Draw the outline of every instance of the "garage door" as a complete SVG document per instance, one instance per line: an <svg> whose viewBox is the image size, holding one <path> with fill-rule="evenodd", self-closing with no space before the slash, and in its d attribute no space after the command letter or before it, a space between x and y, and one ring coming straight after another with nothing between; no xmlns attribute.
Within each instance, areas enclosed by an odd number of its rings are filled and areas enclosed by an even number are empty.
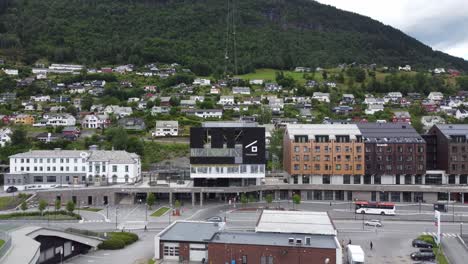
<svg viewBox="0 0 468 264"><path fill-rule="evenodd" d="M208 258L208 253L207 249L206 244L190 244L190 261L202 261L203 259L207 260Z"/></svg>
<svg viewBox="0 0 468 264"><path fill-rule="evenodd" d="M164 243L163 250L163 258L167 260L179 260L179 243Z"/></svg>

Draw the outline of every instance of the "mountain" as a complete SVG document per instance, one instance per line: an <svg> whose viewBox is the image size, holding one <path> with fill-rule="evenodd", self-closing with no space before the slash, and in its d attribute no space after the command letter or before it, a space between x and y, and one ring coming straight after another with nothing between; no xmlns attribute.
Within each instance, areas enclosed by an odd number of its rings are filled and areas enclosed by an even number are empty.
<svg viewBox="0 0 468 264"><path fill-rule="evenodd" d="M367 17L344 11L309 0L40 0L0 0L0 56L33 64L39 59L45 59L51 62L72 62L98 66L108 64L131 63L140 65L149 62L177 62L190 67L197 73L204 75L216 72L223 72L226 66L231 71L246 72L262 67L285 69L297 66L335 66L340 63L376 63L381 65L394 66L409 64L424 70L430 67L450 67L468 71L468 62L432 49L398 30ZM226 49L229 60L225 60Z"/></svg>

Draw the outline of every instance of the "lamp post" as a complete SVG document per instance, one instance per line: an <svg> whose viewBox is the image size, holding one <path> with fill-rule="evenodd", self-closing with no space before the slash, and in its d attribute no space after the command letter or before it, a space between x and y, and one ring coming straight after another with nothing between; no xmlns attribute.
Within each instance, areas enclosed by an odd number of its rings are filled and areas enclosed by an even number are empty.
<svg viewBox="0 0 468 264"><path fill-rule="evenodd" d="M116 205L115 214L115 225L117 231L118 228L118 208Z"/></svg>
<svg viewBox="0 0 468 264"><path fill-rule="evenodd" d="M460 222L460 236L464 235L463 234L463 222Z"/></svg>
<svg viewBox="0 0 468 264"><path fill-rule="evenodd" d="M148 220L147 216L148 214L148 205L149 204L145 203L145 222L149 221Z"/></svg>

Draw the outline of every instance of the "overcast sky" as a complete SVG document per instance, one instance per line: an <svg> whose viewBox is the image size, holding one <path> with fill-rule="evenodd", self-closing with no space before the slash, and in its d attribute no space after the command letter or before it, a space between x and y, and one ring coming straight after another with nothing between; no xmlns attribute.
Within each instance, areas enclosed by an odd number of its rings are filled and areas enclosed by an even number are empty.
<svg viewBox="0 0 468 264"><path fill-rule="evenodd" d="M385 24L390 25L401 30L407 34L436 49L458 57L462 57L468 60L468 0L315 0L321 3L328 4L336 7L345 10L368 16Z"/></svg>

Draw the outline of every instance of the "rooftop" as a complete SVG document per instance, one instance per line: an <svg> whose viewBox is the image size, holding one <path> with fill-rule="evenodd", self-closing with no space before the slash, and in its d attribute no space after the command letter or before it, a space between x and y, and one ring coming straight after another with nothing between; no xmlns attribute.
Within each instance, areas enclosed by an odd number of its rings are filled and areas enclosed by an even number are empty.
<svg viewBox="0 0 468 264"><path fill-rule="evenodd" d="M176 241L199 242L207 242L211 240L215 234L223 229L222 224L218 223L209 222L191 221L176 221L160 233L158 235L161 240L168 241Z"/></svg>
<svg viewBox="0 0 468 264"><path fill-rule="evenodd" d="M215 234L211 242L214 243L232 244L255 245L282 246L291 246L295 247L299 246L304 247L333 249L337 248L335 241L334 236L324 235L311 235L283 233L275 233L253 232L220 232ZM310 244L305 244L305 237L310 237ZM301 240L301 244L295 244L299 238ZM292 238L295 240L293 244L288 241Z"/></svg>
<svg viewBox="0 0 468 264"><path fill-rule="evenodd" d="M458 135L459 136L464 136L468 135L468 124L437 124L436 127L447 137Z"/></svg>
<svg viewBox="0 0 468 264"><path fill-rule="evenodd" d="M326 212L289 211L269 210L264 210L256 226L256 232L264 232L304 234L327 235L336 235L336 230L332 221Z"/></svg>
<svg viewBox="0 0 468 264"><path fill-rule="evenodd" d="M403 142L408 143L424 143L424 141L417 131L409 124L405 123L359 123L357 125L361 132L365 142L386 143L399 143Z"/></svg>
<svg viewBox="0 0 468 264"><path fill-rule="evenodd" d="M225 128L229 127L232 128L251 127L257 127L258 125L257 123L253 122L234 122L231 121L227 122L204 122L202 125L202 127L209 128L217 128L221 127Z"/></svg>
<svg viewBox="0 0 468 264"><path fill-rule="evenodd" d="M135 158L138 158L138 155L133 153L129 153L125 151L121 151L113 150L109 151L101 150L94 150L90 151L86 150L63 150L58 149L54 150L33 150L26 152L10 156L10 158L37 158L41 157L46 158L50 157L53 158L87 158L89 157L88 161L111 161L114 163L135 163Z"/></svg>
<svg viewBox="0 0 468 264"><path fill-rule="evenodd" d="M327 135L331 136L340 135L347 135L354 136L361 135L361 131L358 128L356 124L287 124L287 132L290 138L290 139L294 139L294 135L307 135L310 137L314 137L317 135Z"/></svg>

